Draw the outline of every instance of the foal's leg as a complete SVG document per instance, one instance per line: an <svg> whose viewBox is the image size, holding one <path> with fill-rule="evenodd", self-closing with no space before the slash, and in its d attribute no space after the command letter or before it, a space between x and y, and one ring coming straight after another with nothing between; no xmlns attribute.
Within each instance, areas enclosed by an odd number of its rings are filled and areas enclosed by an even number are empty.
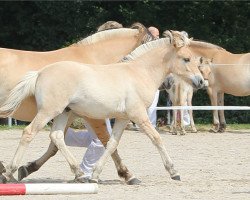
<svg viewBox="0 0 250 200"><path fill-rule="evenodd" d="M52 128L50 135L50 137L53 142L61 152L66 159L67 161L70 166L71 170L75 175L75 179L78 180L78 177L81 181L84 180L79 177L81 177L84 175L79 166L77 161L73 155L71 153L67 147L64 140L64 131L68 120L68 116L67 112L64 111L63 113L54 118L54 120Z"/></svg>
<svg viewBox="0 0 250 200"><path fill-rule="evenodd" d="M57 154L58 149L55 144L51 141L47 150L41 157L34 161L30 162L27 163L27 164L20 167L19 166L18 173L18 181L22 181L21 180L29 175L34 172L40 169L41 166L45 163L52 157ZM65 133L66 132L68 128L72 123L75 118L75 116L71 111L69 114L69 117L67 125L65 129Z"/></svg>
<svg viewBox="0 0 250 200"><path fill-rule="evenodd" d="M5 183L10 180L10 179L15 171L16 171L19 164L20 163L25 151L30 143L38 132L51 120L43 113L38 113L34 119L31 123L31 124L27 126L24 130L17 149L15 154L12 160L8 166L6 168L6 172L3 173L0 177L0 183Z"/></svg>
<svg viewBox="0 0 250 200"><path fill-rule="evenodd" d="M117 171L119 177L123 178L126 182L127 184L132 185L139 184L141 181L136 178L128 169L124 164L118 153L117 148L111 155L112 158L115 164ZM108 142L110 138L110 136L107 130L105 121L103 120L95 120L88 118L86 118L87 121L90 126L92 127L98 138L106 148Z"/></svg>
<svg viewBox="0 0 250 200"><path fill-rule="evenodd" d="M218 110L213 110L213 122L214 128L210 131L214 132L218 132L219 128L219 123L220 123L219 121ZM211 104L213 106L217 106L217 91L212 90L209 86L207 90L207 91L210 98Z"/></svg>
<svg viewBox="0 0 250 200"><path fill-rule="evenodd" d="M98 180L99 176L102 171L104 164L105 164L108 157L115 152L119 143L120 139L125 128L129 121L129 120L120 119L116 119L112 132L112 134L107 144L106 149L103 155L96 164L94 168L91 181L94 182L98 182Z"/></svg>
<svg viewBox="0 0 250 200"><path fill-rule="evenodd" d="M181 115L180 119L181 117L180 122L181 120L180 125L181 128L180 135L185 135L186 134L184 122L184 110L182 110L184 109L180 110Z"/></svg>
<svg viewBox="0 0 250 200"><path fill-rule="evenodd" d="M226 121L225 119L224 110L219 110L219 117L220 123L219 132L225 132L226 126ZM220 106L224 106L224 93L220 92L218 94L218 105Z"/></svg>
<svg viewBox="0 0 250 200"><path fill-rule="evenodd" d="M193 110L188 110L189 116L190 118L191 132L196 133L197 131L197 129L196 129L193 117ZM188 94L187 100L187 104L188 106L192 106L192 103L193 91L189 91Z"/></svg>
<svg viewBox="0 0 250 200"><path fill-rule="evenodd" d="M168 154L160 136L160 135L155 129L150 122L146 113L142 114L144 112L137 112L141 115L140 116L136 116L136 118L130 119L136 122L139 126L146 134L151 140L152 142L157 148L159 152L166 170L169 172L170 176L173 180L180 180L180 177L178 173L174 168L174 165L171 159Z"/></svg>

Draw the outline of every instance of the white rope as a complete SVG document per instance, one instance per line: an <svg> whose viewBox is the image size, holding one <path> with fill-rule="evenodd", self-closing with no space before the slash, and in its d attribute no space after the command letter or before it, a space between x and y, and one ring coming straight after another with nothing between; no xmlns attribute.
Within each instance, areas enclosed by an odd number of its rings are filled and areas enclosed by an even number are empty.
<svg viewBox="0 0 250 200"><path fill-rule="evenodd" d="M236 65L239 66L237 65L242 66L250 66L250 64L210 64L213 66L227 66Z"/></svg>
<svg viewBox="0 0 250 200"><path fill-rule="evenodd" d="M250 110L250 106L173 106L171 107L156 107L156 110Z"/></svg>

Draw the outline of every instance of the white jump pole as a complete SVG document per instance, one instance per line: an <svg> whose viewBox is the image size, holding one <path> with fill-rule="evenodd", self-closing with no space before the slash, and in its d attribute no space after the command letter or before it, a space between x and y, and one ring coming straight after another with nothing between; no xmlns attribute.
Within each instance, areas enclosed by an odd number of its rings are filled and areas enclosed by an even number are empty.
<svg viewBox="0 0 250 200"><path fill-rule="evenodd" d="M35 183L33 184L0 184L0 195L44 195L63 194L94 194L98 192L98 185L95 183Z"/></svg>
<svg viewBox="0 0 250 200"><path fill-rule="evenodd" d="M156 107L156 110L250 110L250 106L172 106L170 107Z"/></svg>

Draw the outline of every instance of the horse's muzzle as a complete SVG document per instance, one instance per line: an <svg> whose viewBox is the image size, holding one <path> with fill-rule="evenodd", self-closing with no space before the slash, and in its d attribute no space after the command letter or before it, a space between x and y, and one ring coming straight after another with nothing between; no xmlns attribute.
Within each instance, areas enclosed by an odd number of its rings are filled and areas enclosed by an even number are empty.
<svg viewBox="0 0 250 200"><path fill-rule="evenodd" d="M193 87L197 89L200 89L204 87L205 86L205 82L203 78L199 76L194 76L193 80L192 78Z"/></svg>

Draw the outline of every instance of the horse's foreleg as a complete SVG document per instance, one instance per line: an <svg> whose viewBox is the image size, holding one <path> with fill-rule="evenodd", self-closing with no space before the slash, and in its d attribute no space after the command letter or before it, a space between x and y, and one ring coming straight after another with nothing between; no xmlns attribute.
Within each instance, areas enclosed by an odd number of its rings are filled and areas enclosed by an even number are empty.
<svg viewBox="0 0 250 200"><path fill-rule="evenodd" d="M171 178L175 180L180 180L180 177L178 173L174 168L173 162L172 161L168 154L160 136L160 135L154 128L147 117L148 116L144 116L144 120L143 118L135 122L139 125L139 126L146 134L151 140L152 142L157 148L160 154L164 165L166 170L169 172ZM141 111L140 114L141 116Z"/></svg>
<svg viewBox="0 0 250 200"><path fill-rule="evenodd" d="M112 134L106 146L106 149L104 153L97 163L96 164L93 171L92 178L91 180L94 182L98 182L98 180L99 176L102 171L103 167L106 162L107 158L112 154L114 153L117 148L118 145L123 132L129 120L116 119L112 132ZM116 161L115 163L117 164ZM119 173L119 170L118 171Z"/></svg>
<svg viewBox="0 0 250 200"><path fill-rule="evenodd" d="M58 149L55 144L51 141L47 150L40 158L34 161L30 162L29 162L25 165L21 166L18 170L18 180L21 181L21 180L29 175L34 172L40 169L41 166L45 163L52 157L57 154ZM65 134L68 128L72 123L75 118L75 116L73 113L69 113L69 119L67 125L65 129Z"/></svg>
<svg viewBox="0 0 250 200"><path fill-rule="evenodd" d="M111 156L115 164L117 171L119 177L123 178L126 182L127 184L131 185L139 184L141 181L136 178L128 169L123 163L122 160L119 155L117 150L116 149L112 155L111 153ZM105 147L106 147L108 140L109 142L110 135L107 130L106 124L104 120L94 120L89 118L85 118L85 119L92 128L93 130L96 134L98 138L102 143Z"/></svg>
<svg viewBox="0 0 250 200"><path fill-rule="evenodd" d="M188 110L189 118L190 118L191 132L196 133L197 131L197 129L196 129L193 117L193 110ZM189 91L187 100L187 104L188 106L192 106L192 103L193 91Z"/></svg>
<svg viewBox="0 0 250 200"><path fill-rule="evenodd" d="M24 130L17 149L15 154L9 165L6 168L6 172L3 173L0 177L0 181L1 183L5 183L11 179L13 175L13 173L17 170L18 166L22 159L26 149L27 149L29 144L33 139L34 137L38 132L40 130L47 124L47 117L42 114L40 114L38 113L36 117L34 119L31 124L27 126Z"/></svg>
<svg viewBox="0 0 250 200"><path fill-rule="evenodd" d="M219 119L220 121L219 132L225 132L226 126L226 122L224 112L224 110L219 110ZM224 93L220 92L218 94L218 105L220 106L224 106Z"/></svg>
<svg viewBox="0 0 250 200"><path fill-rule="evenodd" d="M209 86L207 90L207 91L210 98L211 104L213 106L217 106L217 91L212 90ZM214 128L210 131L214 132L218 132L219 128L219 121L218 110L213 110L213 122Z"/></svg>
<svg viewBox="0 0 250 200"><path fill-rule="evenodd" d="M185 135L186 134L184 122L184 110L182 110L184 109L180 110L180 126L181 128L180 135Z"/></svg>

